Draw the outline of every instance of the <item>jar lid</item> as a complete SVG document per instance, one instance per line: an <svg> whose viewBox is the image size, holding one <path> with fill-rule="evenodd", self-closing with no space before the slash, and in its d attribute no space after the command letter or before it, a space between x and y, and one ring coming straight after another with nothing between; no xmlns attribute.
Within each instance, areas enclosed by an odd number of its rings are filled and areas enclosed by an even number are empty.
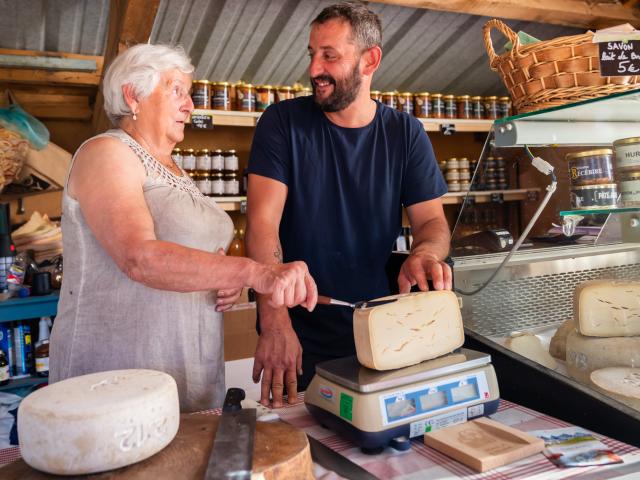
<svg viewBox="0 0 640 480"><path fill-rule="evenodd" d="M456 157L452 157L446 160L448 161L446 162L457 161L457 158Z"/></svg>
<svg viewBox="0 0 640 480"><path fill-rule="evenodd" d="M488 100L497 100L498 97L496 96L486 96L485 99Z"/></svg>
<svg viewBox="0 0 640 480"><path fill-rule="evenodd" d="M222 179L223 175L221 172L216 172L211 175L212 178L221 179Z"/></svg>
<svg viewBox="0 0 640 480"><path fill-rule="evenodd" d="M371 90L370 93L372 95L379 95L382 93L378 90Z"/></svg>
<svg viewBox="0 0 640 480"><path fill-rule="evenodd" d="M631 138L626 138L615 140L613 143L614 146L623 145L633 144L640 143L640 137L629 137Z"/></svg>
<svg viewBox="0 0 640 480"><path fill-rule="evenodd" d="M455 97L455 96L451 94L447 94L446 96L445 94L443 98L448 99L454 99Z"/></svg>
<svg viewBox="0 0 640 480"><path fill-rule="evenodd" d="M194 80L193 83L196 84L210 84L213 83L208 80L204 79L203 79L201 80Z"/></svg>
<svg viewBox="0 0 640 480"><path fill-rule="evenodd" d="M251 89L255 88L253 84L247 83L242 83L242 84L238 86Z"/></svg>
<svg viewBox="0 0 640 480"><path fill-rule="evenodd" d="M277 90L291 91L292 89L292 87L288 86L281 86L277 88L279 89Z"/></svg>
<svg viewBox="0 0 640 480"><path fill-rule="evenodd" d="M572 188L572 190L583 190L602 189L609 189L607 190L613 189L617 189L617 184L613 183L611 184L592 185L584 186L577 186Z"/></svg>
<svg viewBox="0 0 640 480"><path fill-rule="evenodd" d="M458 184L461 182L458 180L448 180L447 183L452 184Z"/></svg>
<svg viewBox="0 0 640 480"><path fill-rule="evenodd" d="M193 148L189 148L185 150L187 152L192 154L194 153L194 149Z"/></svg>
<svg viewBox="0 0 640 480"><path fill-rule="evenodd" d="M605 155L612 155L613 151L610 149L598 149L594 150L586 151L570 153L565 156L566 160L570 160L587 157Z"/></svg>
<svg viewBox="0 0 640 480"><path fill-rule="evenodd" d="M431 94L432 97L437 97L439 98L443 96L443 95L439 93L434 93L436 94Z"/></svg>
<svg viewBox="0 0 640 480"><path fill-rule="evenodd" d="M401 95L399 96L408 97L412 97L413 95L413 93L411 92L404 92L399 94Z"/></svg>
<svg viewBox="0 0 640 480"><path fill-rule="evenodd" d="M207 155L209 152L209 150L205 148L203 149L198 150L197 155Z"/></svg>
<svg viewBox="0 0 640 480"><path fill-rule="evenodd" d="M508 96L502 96L504 97L499 97L499 100L502 101L509 101L512 99Z"/></svg>
<svg viewBox="0 0 640 480"><path fill-rule="evenodd" d="M431 94L428 92L419 92L421 93L417 93L414 95L419 96L428 96Z"/></svg>
<svg viewBox="0 0 640 480"><path fill-rule="evenodd" d="M226 82L218 82L214 83L214 85L223 86L230 86L230 83L225 81Z"/></svg>
<svg viewBox="0 0 640 480"><path fill-rule="evenodd" d="M234 171L231 172L226 174L227 177L237 177L237 173Z"/></svg>
<svg viewBox="0 0 640 480"><path fill-rule="evenodd" d="M210 173L209 172L205 170L202 170L198 172L198 175L203 178L207 178L210 177Z"/></svg>
<svg viewBox="0 0 640 480"><path fill-rule="evenodd" d="M225 151L225 154L230 155L234 155L236 154L236 150L235 149L232 149Z"/></svg>
<svg viewBox="0 0 640 480"><path fill-rule="evenodd" d="M181 152L181 149L176 147L177 148L172 149L172 154L176 154Z"/></svg>
<svg viewBox="0 0 640 480"><path fill-rule="evenodd" d="M311 92L312 90L312 88L310 87L303 87L302 91L305 92Z"/></svg>
<svg viewBox="0 0 640 480"><path fill-rule="evenodd" d="M394 91L386 91L388 92L383 92L382 95L390 95L395 96L396 94L396 92Z"/></svg>
<svg viewBox="0 0 640 480"><path fill-rule="evenodd" d="M470 95L462 95L457 97L458 100L466 100L470 99Z"/></svg>
<svg viewBox="0 0 640 480"><path fill-rule="evenodd" d="M634 171L630 172L622 173L621 176L620 180L622 181L633 180L639 180L640 178L640 171Z"/></svg>
<svg viewBox="0 0 640 480"><path fill-rule="evenodd" d="M463 161L469 160L466 158L468 157L462 157L458 160Z"/></svg>
<svg viewBox="0 0 640 480"><path fill-rule="evenodd" d="M271 85L260 85L255 88L264 89L273 89L273 86Z"/></svg>
<svg viewBox="0 0 640 480"><path fill-rule="evenodd" d="M483 98L480 96L472 96L471 99L474 100L480 100Z"/></svg>

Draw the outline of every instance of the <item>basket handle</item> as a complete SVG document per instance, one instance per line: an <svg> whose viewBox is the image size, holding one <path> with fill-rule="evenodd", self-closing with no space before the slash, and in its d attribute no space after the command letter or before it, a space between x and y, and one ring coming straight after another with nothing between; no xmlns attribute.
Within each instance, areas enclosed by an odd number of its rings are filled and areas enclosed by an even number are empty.
<svg viewBox="0 0 640 480"><path fill-rule="evenodd" d="M490 66L493 71L497 70L496 64L498 57L494 49L491 37L491 30L494 28L500 31L505 37L512 42L512 52L516 52L516 50L519 46L519 39L517 35L510 27L500 20L496 19L491 19L483 27L483 35L485 47L490 61Z"/></svg>

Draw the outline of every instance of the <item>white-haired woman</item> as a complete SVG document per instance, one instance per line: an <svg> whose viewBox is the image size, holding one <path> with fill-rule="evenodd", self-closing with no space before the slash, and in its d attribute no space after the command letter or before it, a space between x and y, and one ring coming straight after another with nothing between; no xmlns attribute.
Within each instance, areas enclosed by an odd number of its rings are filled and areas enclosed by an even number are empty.
<svg viewBox="0 0 640 480"><path fill-rule="evenodd" d="M86 141L74 155L64 192L62 225L65 256L65 272L56 321L52 332L50 378L52 382L92 372L126 368L146 368L164 371L176 378L182 411L192 411L222 405L225 385L224 376L222 312L236 301L242 287L251 287L261 293L270 294L273 305L303 305L312 310L318 294L304 262L266 266L247 259L223 255L232 238L233 223L213 201L202 195L184 172L174 164L170 154L176 143L183 140L185 123L194 107L190 95L193 67L181 48L141 44L128 49L115 59L105 75L103 87L106 113L117 128Z"/></svg>

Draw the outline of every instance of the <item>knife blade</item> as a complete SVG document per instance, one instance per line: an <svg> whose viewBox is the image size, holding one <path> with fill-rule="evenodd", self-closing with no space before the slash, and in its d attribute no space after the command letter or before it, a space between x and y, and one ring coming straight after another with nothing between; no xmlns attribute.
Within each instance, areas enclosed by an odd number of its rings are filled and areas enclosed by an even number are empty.
<svg viewBox="0 0 640 480"><path fill-rule="evenodd" d="M310 446L312 460L326 469L346 478L353 480L378 480L378 478L360 466L351 461L345 457L332 450L308 434L307 436Z"/></svg>
<svg viewBox="0 0 640 480"><path fill-rule="evenodd" d="M379 300L360 301L353 303L348 302L321 295L318 295L318 304L323 305L333 305L349 307L356 309L365 308L369 308L390 303L396 302L399 298L394 298Z"/></svg>
<svg viewBox="0 0 640 480"><path fill-rule="evenodd" d="M250 480L251 476L253 457L253 449L256 415L256 409L242 409L241 402L245 397L244 390L237 388L231 388L227 390L220 420L205 474L205 480L222 480L226 479L241 480Z"/></svg>

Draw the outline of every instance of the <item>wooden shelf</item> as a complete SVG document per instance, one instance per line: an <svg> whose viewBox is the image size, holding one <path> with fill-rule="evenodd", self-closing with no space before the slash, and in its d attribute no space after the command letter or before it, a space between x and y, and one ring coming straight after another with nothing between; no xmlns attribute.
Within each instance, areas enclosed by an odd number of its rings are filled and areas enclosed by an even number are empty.
<svg viewBox="0 0 640 480"><path fill-rule="evenodd" d="M202 115L211 117L213 127L221 126L255 127L262 112L249 112L227 111L197 109L193 111L193 115ZM443 125L452 125L455 132L489 132L494 120L458 119L420 119L426 132L441 132Z"/></svg>
<svg viewBox="0 0 640 480"><path fill-rule="evenodd" d="M228 211L241 211L243 202L246 204L246 196L236 196L232 197L211 197L223 210Z"/></svg>
<svg viewBox="0 0 640 480"><path fill-rule="evenodd" d="M475 203L487 203L497 201L499 197L503 201L515 201L534 200L539 196L540 190L539 188L530 188L528 189L496 190L486 191L456 192L451 192L444 195L443 200L443 204L462 204L468 193L474 199Z"/></svg>

